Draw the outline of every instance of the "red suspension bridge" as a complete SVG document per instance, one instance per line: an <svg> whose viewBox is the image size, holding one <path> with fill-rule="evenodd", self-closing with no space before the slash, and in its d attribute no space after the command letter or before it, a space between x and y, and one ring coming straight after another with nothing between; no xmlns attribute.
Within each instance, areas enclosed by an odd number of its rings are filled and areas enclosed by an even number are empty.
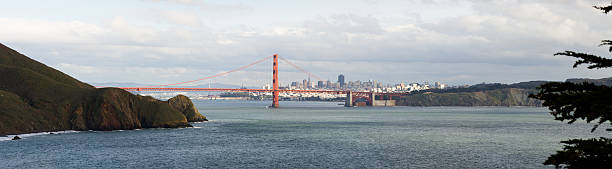
<svg viewBox="0 0 612 169"><path fill-rule="evenodd" d="M208 91L231 92L265 92L272 93L273 99L272 107L277 108L279 107L279 93L316 93L339 94L346 94L346 99L345 106L352 107L358 99L365 100L366 105L375 106L379 105L384 106L389 105L388 101L382 101L383 96L391 97L406 94L404 93L385 93L363 92L356 92L348 90L294 90L280 89L278 75L279 58L286 63L300 71L309 75L309 77L314 77L315 79L322 80L319 77L307 71L292 63L286 59L274 54L274 55L263 58L252 63L229 71L198 79L183 82L168 84L150 86L136 87L117 87L129 91ZM214 78L227 75L228 74L246 69L254 65L255 65L263 62L271 58L273 59L273 70L272 89L246 89L240 88L241 89L228 88L186 88L170 87L174 86L196 82ZM381 100L376 100L377 95Z"/></svg>

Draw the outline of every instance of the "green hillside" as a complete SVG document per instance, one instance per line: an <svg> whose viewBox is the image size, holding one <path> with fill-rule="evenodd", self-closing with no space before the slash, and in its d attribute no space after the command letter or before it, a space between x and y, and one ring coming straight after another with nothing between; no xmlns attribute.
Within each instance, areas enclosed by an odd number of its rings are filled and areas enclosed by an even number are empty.
<svg viewBox="0 0 612 169"><path fill-rule="evenodd" d="M541 105L540 101L528 98L528 95L537 91L533 89L507 88L502 89L495 89L482 91L472 92L432 93L432 92L409 95L410 96L404 96L397 101L397 104L403 106L539 106Z"/></svg>
<svg viewBox="0 0 612 169"><path fill-rule="evenodd" d="M97 89L92 86L77 80L61 72L29 58L5 46L0 43L0 135L47 131L68 130L108 130L165 127L185 127L189 125L184 114L173 108L167 103L148 97L134 95L124 90L112 88Z"/></svg>
<svg viewBox="0 0 612 169"><path fill-rule="evenodd" d="M549 81L530 81L511 84L492 83L490 84L477 84L466 88L438 89L426 90L414 92L407 96L403 96L397 100L397 105L404 106L541 106L541 101L529 98L529 94L537 93L537 87ZM579 83L588 82L597 85L603 85L612 86L612 77L608 78L596 79L567 79L568 82Z"/></svg>

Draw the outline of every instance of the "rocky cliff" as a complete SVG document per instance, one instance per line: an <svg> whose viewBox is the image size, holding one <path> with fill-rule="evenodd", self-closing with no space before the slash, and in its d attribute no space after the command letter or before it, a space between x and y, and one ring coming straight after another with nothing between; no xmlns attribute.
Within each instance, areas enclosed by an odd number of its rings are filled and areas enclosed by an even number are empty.
<svg viewBox="0 0 612 169"><path fill-rule="evenodd" d="M541 106L541 101L529 98L528 99L529 94L534 93L535 89L505 88L503 89L498 89L473 92L460 92L438 93L422 93L405 96L397 101L397 105L404 106Z"/></svg>
<svg viewBox="0 0 612 169"><path fill-rule="evenodd" d="M69 130L107 130L170 127L185 127L190 126L185 113L194 121L201 117L190 101L191 109L175 110L171 104L148 97L134 95L124 90L113 88L98 89L88 84L79 81L61 72L29 58L5 46L0 43L0 135L48 131ZM189 98L183 98L179 103L186 103Z"/></svg>
<svg viewBox="0 0 612 169"><path fill-rule="evenodd" d="M204 116L200 113L199 112L195 106L189 98L183 95L178 95L168 100L169 105L180 112L186 117L188 122L197 122L208 121L205 116Z"/></svg>

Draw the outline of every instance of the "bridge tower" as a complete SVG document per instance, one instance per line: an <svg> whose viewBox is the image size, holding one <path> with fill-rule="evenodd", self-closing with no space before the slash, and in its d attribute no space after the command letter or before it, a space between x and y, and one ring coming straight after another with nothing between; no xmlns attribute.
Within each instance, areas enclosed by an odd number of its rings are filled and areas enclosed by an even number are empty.
<svg viewBox="0 0 612 169"><path fill-rule="evenodd" d="M351 92L350 90L346 92L345 108L346 107L353 107L353 101L352 90Z"/></svg>
<svg viewBox="0 0 612 169"><path fill-rule="evenodd" d="M375 106L375 105L376 101L375 103L376 98L375 100L376 93L375 92L371 92L370 95L370 99L371 97L370 102L370 106Z"/></svg>
<svg viewBox="0 0 612 169"><path fill-rule="evenodd" d="M278 54L274 54L273 59L273 100L272 107L277 108L279 108L279 91L278 68Z"/></svg>

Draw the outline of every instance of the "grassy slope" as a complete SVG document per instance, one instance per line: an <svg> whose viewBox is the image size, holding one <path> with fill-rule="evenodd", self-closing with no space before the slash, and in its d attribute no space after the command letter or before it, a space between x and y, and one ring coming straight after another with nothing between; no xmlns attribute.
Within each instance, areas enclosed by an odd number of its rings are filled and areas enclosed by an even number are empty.
<svg viewBox="0 0 612 169"><path fill-rule="evenodd" d="M188 126L185 116L164 102L143 96L137 96L119 89L97 89L85 83L79 81L63 73L31 59L5 46L0 43L0 135L46 131L67 130L71 129L80 130L98 130L129 129L147 127L175 127Z"/></svg>
<svg viewBox="0 0 612 169"><path fill-rule="evenodd" d="M0 90L0 129L3 131L0 131L0 135L11 133L31 132L44 130L47 129L52 129L55 125L49 122L54 121L54 117L50 117L43 115L41 115L39 111L33 108L23 101L22 98L10 92Z"/></svg>

